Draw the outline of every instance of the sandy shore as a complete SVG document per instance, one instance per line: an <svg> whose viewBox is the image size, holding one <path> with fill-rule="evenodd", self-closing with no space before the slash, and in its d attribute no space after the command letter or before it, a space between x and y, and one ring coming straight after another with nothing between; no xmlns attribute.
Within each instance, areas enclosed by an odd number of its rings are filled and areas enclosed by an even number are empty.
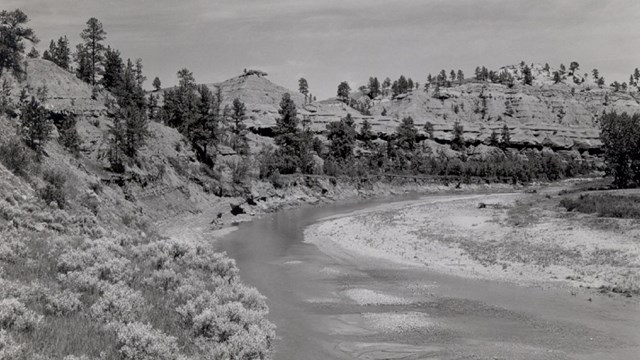
<svg viewBox="0 0 640 360"><path fill-rule="evenodd" d="M344 216L324 219L306 229L305 240L316 245L325 252L335 256L348 256L354 254L427 267L431 270L467 277L506 281L524 285L532 285L552 282L587 287L616 287L623 290L624 294L637 294L640 287L640 226L631 220L599 219L592 216L569 213L558 207L558 198L540 194L496 194L492 195L462 195L427 198L422 201L387 205Z"/></svg>

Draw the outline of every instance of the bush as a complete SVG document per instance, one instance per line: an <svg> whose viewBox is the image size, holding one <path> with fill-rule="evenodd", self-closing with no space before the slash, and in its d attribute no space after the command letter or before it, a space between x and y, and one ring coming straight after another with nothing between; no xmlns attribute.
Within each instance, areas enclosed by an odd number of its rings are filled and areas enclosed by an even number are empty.
<svg viewBox="0 0 640 360"><path fill-rule="evenodd" d="M0 300L0 329L4 329L28 332L34 330L42 321L43 317L26 308L25 304L14 298L9 298L7 299Z"/></svg>
<svg viewBox="0 0 640 360"><path fill-rule="evenodd" d="M134 322L127 324L118 326L116 331L117 337L117 348L123 360L173 360L178 358L178 347L176 338L165 334L158 330L153 329L150 325L143 324L138 322Z"/></svg>
<svg viewBox="0 0 640 360"><path fill-rule="evenodd" d="M16 342L13 338L8 332L3 329L0 329L0 359L16 359L20 358L24 351L24 346Z"/></svg>
<svg viewBox="0 0 640 360"><path fill-rule="evenodd" d="M54 171L48 171L44 173L44 179L48 184L44 188L40 189L39 194L40 198L45 201L46 204L50 204L52 202L56 202L59 208L64 208L66 204L66 195L64 187L66 180L66 176L62 172Z"/></svg>
<svg viewBox="0 0 640 360"><path fill-rule="evenodd" d="M18 139L13 139L0 145L0 161L14 174L21 177L25 177L29 174L30 170L34 168L36 161L36 156L34 152L26 146Z"/></svg>
<svg viewBox="0 0 640 360"><path fill-rule="evenodd" d="M90 311L93 318L106 323L115 322L129 323L140 319L144 310L145 302L141 292L135 291L122 282L117 284L108 286L101 297L91 306Z"/></svg>
<svg viewBox="0 0 640 360"><path fill-rule="evenodd" d="M576 211L590 214L597 213L598 216L605 217L640 219L640 197L613 195L599 195L595 196L587 194L581 195L577 198L566 197L560 200L560 205L569 211Z"/></svg>

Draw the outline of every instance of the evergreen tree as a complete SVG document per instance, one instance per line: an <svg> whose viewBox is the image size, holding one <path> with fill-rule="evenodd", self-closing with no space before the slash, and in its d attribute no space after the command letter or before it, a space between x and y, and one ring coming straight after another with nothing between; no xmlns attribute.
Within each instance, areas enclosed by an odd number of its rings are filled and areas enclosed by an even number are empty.
<svg viewBox="0 0 640 360"><path fill-rule="evenodd" d="M339 84L338 88L337 93L338 98L345 103L348 103L351 89L349 85L346 81L344 81Z"/></svg>
<svg viewBox="0 0 640 360"><path fill-rule="evenodd" d="M460 151L464 149L465 147L464 132L464 128L459 122L455 122L454 124L453 133L453 137L451 145L452 150Z"/></svg>
<svg viewBox="0 0 640 360"><path fill-rule="evenodd" d="M125 170L125 157L123 149L125 147L126 131L120 117L116 116L113 120L113 125L109 126L108 136L109 134L109 143L108 158L110 165L111 171L118 173L123 173Z"/></svg>
<svg viewBox="0 0 640 360"><path fill-rule="evenodd" d="M56 64L65 70L69 70L71 66L71 51L69 46L69 42L66 35L59 38L57 44Z"/></svg>
<svg viewBox="0 0 640 360"><path fill-rule="evenodd" d="M125 136L123 146L123 150L124 154L131 158L136 158L139 151L146 143L146 139L149 137L150 133L148 129L148 119L145 111L139 107L134 105L130 105L121 109L121 115L124 119L125 129Z"/></svg>
<svg viewBox="0 0 640 360"><path fill-rule="evenodd" d="M104 47L102 43L106 38L106 33L103 28L102 23L95 18L91 17L87 22L87 27L80 35L84 43L84 48L87 54L88 60L90 79L90 84L95 85L97 84L97 78L100 74L102 69L101 64L102 66Z"/></svg>
<svg viewBox="0 0 640 360"><path fill-rule="evenodd" d="M111 91L120 85L120 82L122 79L124 71L124 64L119 51L108 46L106 49L104 56L104 73L101 82L106 90Z"/></svg>
<svg viewBox="0 0 640 360"><path fill-rule="evenodd" d="M402 75L401 75L398 80L398 90L399 94L403 94L407 93L409 86L407 79Z"/></svg>
<svg viewBox="0 0 640 360"><path fill-rule="evenodd" d="M506 148L510 146L511 144L510 131L507 125L505 123L501 131L500 147Z"/></svg>
<svg viewBox="0 0 640 360"><path fill-rule="evenodd" d="M601 89L603 85L604 87L605 81L604 77L600 77L597 81L597 84Z"/></svg>
<svg viewBox="0 0 640 360"><path fill-rule="evenodd" d="M638 83L639 80L640 82L640 69L636 68L635 69L633 75L634 78L636 83Z"/></svg>
<svg viewBox="0 0 640 360"><path fill-rule="evenodd" d="M69 150L72 154L77 155L79 154L80 148L82 141L77 131L76 124L77 123L76 116L72 114L63 117L59 122L55 124L58 129L59 137L59 141L62 146Z"/></svg>
<svg viewBox="0 0 640 360"><path fill-rule="evenodd" d="M560 67L560 74L563 75L565 74L566 70L566 68L564 64L561 64Z"/></svg>
<svg viewBox="0 0 640 360"><path fill-rule="evenodd" d="M4 115L4 114L9 112L9 111L13 110L13 101L11 96L12 88L6 76L2 80L2 85L0 89L0 115ZM20 101L21 104L24 101Z"/></svg>
<svg viewBox="0 0 640 360"><path fill-rule="evenodd" d="M523 83L526 85L532 85L533 77L532 72L528 65L525 65L523 70L524 80L523 78Z"/></svg>
<svg viewBox="0 0 640 360"><path fill-rule="evenodd" d="M306 155L300 152L301 148L301 132L299 128L299 120L297 116L297 110L295 104L288 93L285 93L282 98L279 111L280 117L276 120L275 135L275 142L279 147L276 153L279 162L278 167L281 174L294 173L300 165L300 159Z"/></svg>
<svg viewBox="0 0 640 360"><path fill-rule="evenodd" d="M464 80L464 74L462 70L458 70L457 75L457 80L459 85L463 85L462 84Z"/></svg>
<svg viewBox="0 0 640 360"><path fill-rule="evenodd" d="M596 81L599 79L599 71L597 69L593 69L592 72L592 74L595 82Z"/></svg>
<svg viewBox="0 0 640 360"><path fill-rule="evenodd" d="M424 126L424 130L427 135L428 139L433 140L434 138L434 126L431 122L427 121Z"/></svg>
<svg viewBox="0 0 640 360"><path fill-rule="evenodd" d="M570 64L569 70L571 75L575 74L575 71L579 69L579 63L575 61L572 61Z"/></svg>
<svg viewBox="0 0 640 360"><path fill-rule="evenodd" d="M44 147L50 138L53 125L47 111L35 97L32 97L30 101L22 104L21 109L21 114L20 133L26 145L35 151L39 158L40 158L44 151Z"/></svg>
<svg viewBox="0 0 640 360"><path fill-rule="evenodd" d="M401 124L397 128L395 133L396 141L396 145L401 149L408 151L414 151L416 147L418 132L415 126L413 118L409 116L402 119Z"/></svg>
<svg viewBox="0 0 640 360"><path fill-rule="evenodd" d="M450 73L450 80L452 83L456 81L456 72L453 70L451 70Z"/></svg>
<svg viewBox="0 0 640 360"><path fill-rule="evenodd" d="M359 135L360 139L364 144L364 148L366 149L370 149L373 147L373 143L374 135L372 131L372 127L370 122L366 119L362 122L362 123Z"/></svg>
<svg viewBox="0 0 640 360"><path fill-rule="evenodd" d="M369 96L371 99L375 99L380 93L380 84L377 78L378 77L370 77L368 86Z"/></svg>
<svg viewBox="0 0 640 360"><path fill-rule="evenodd" d="M18 9L11 11L4 10L0 11L0 76L4 69L11 70L16 74L21 72L22 56L25 50L24 39L34 44L39 42L33 30L25 26L29 19L25 13Z"/></svg>
<svg viewBox="0 0 640 360"><path fill-rule="evenodd" d="M543 70L544 69L548 74L550 71L550 67L548 63L545 63Z"/></svg>
<svg viewBox="0 0 640 360"><path fill-rule="evenodd" d="M347 114L347 116L338 121L334 121L327 124L327 138L330 142L329 149L329 156L337 161L344 163L350 160L353 156L353 152L356 142L356 131L354 126L354 122L350 114Z"/></svg>
<svg viewBox="0 0 640 360"><path fill-rule="evenodd" d="M161 90L161 82L159 78L160 77L155 77L152 84L153 87L156 92L160 90Z"/></svg>
<svg viewBox="0 0 640 360"><path fill-rule="evenodd" d="M231 117L233 122L232 135L233 133L232 147L238 154L245 155L249 153L248 143L246 135L246 126L244 123L246 108L245 104L236 97L233 102Z"/></svg>
<svg viewBox="0 0 640 360"><path fill-rule="evenodd" d="M500 141L499 141L497 132L494 130L493 129L489 138L488 142L490 146L497 147L500 145Z"/></svg>
<svg viewBox="0 0 640 360"><path fill-rule="evenodd" d="M404 93L406 93L409 91L407 90L412 90L414 87L414 83L412 79L410 78L408 78L406 84L406 88L405 86L404 90L405 88Z"/></svg>
<svg viewBox="0 0 640 360"><path fill-rule="evenodd" d="M139 58L135 60L135 80L137 84L138 87L143 88L143 85L146 80L146 78L143 74L143 67L142 60L143 59Z"/></svg>
<svg viewBox="0 0 640 360"><path fill-rule="evenodd" d="M74 54L74 59L76 63L76 76L83 81L90 83L91 81L91 72L90 57L84 45L80 44L76 45L76 50Z"/></svg>
<svg viewBox="0 0 640 360"><path fill-rule="evenodd" d="M391 85L391 81L389 77L386 77L382 83L381 85L381 89L384 95L388 95Z"/></svg>
<svg viewBox="0 0 640 360"><path fill-rule="evenodd" d="M35 59L40 57L40 53L38 51L35 47L32 47L30 51L27 55L28 58Z"/></svg>
<svg viewBox="0 0 640 360"><path fill-rule="evenodd" d="M299 81L299 92L303 94L305 97L305 103L308 101L309 87L307 80L304 78L300 78Z"/></svg>
<svg viewBox="0 0 640 360"><path fill-rule="evenodd" d="M559 71L554 71L553 76L554 83L556 84L560 83L562 79Z"/></svg>

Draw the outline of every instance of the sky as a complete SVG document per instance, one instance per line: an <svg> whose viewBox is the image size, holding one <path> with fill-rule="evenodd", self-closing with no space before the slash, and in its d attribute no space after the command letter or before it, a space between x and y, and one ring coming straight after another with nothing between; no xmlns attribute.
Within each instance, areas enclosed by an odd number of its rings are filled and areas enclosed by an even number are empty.
<svg viewBox="0 0 640 360"><path fill-rule="evenodd" d="M272 81L295 91L300 77L308 79L310 91L320 99L334 96L340 81L348 81L353 89L366 83L370 76L397 78L402 74L423 83L429 73L436 74L442 69L461 69L470 77L477 65L494 69L523 60L529 63L548 63L554 67L577 60L585 73L596 67L607 81L627 81L632 70L640 65L640 1L632 0L2 0L1 9L22 9L31 19L30 24L41 40L37 47L41 52L47 48L50 40L66 34L73 45L80 42L79 34L90 17L98 17L107 33L106 43L120 50L125 58L142 58L148 87L157 75L165 86L176 84L176 71L184 67L190 69L199 83L219 82L241 74L245 67L267 71Z"/></svg>

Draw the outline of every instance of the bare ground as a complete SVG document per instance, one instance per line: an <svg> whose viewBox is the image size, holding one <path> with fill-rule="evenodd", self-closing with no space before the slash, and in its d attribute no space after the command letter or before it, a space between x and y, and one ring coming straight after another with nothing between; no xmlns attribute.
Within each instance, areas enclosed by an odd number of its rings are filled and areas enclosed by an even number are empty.
<svg viewBox="0 0 640 360"><path fill-rule="evenodd" d="M526 285L554 283L564 285L598 288L602 291L613 291L629 297L640 293L640 222L636 220L612 219L567 212L558 205L559 197L549 191L544 194L507 194L464 196L452 196L426 200L410 204L385 206L344 217L324 220L308 228L305 233L306 241L316 244L325 252L333 253L349 250L355 253L425 266L436 271L467 277L500 280Z"/></svg>

